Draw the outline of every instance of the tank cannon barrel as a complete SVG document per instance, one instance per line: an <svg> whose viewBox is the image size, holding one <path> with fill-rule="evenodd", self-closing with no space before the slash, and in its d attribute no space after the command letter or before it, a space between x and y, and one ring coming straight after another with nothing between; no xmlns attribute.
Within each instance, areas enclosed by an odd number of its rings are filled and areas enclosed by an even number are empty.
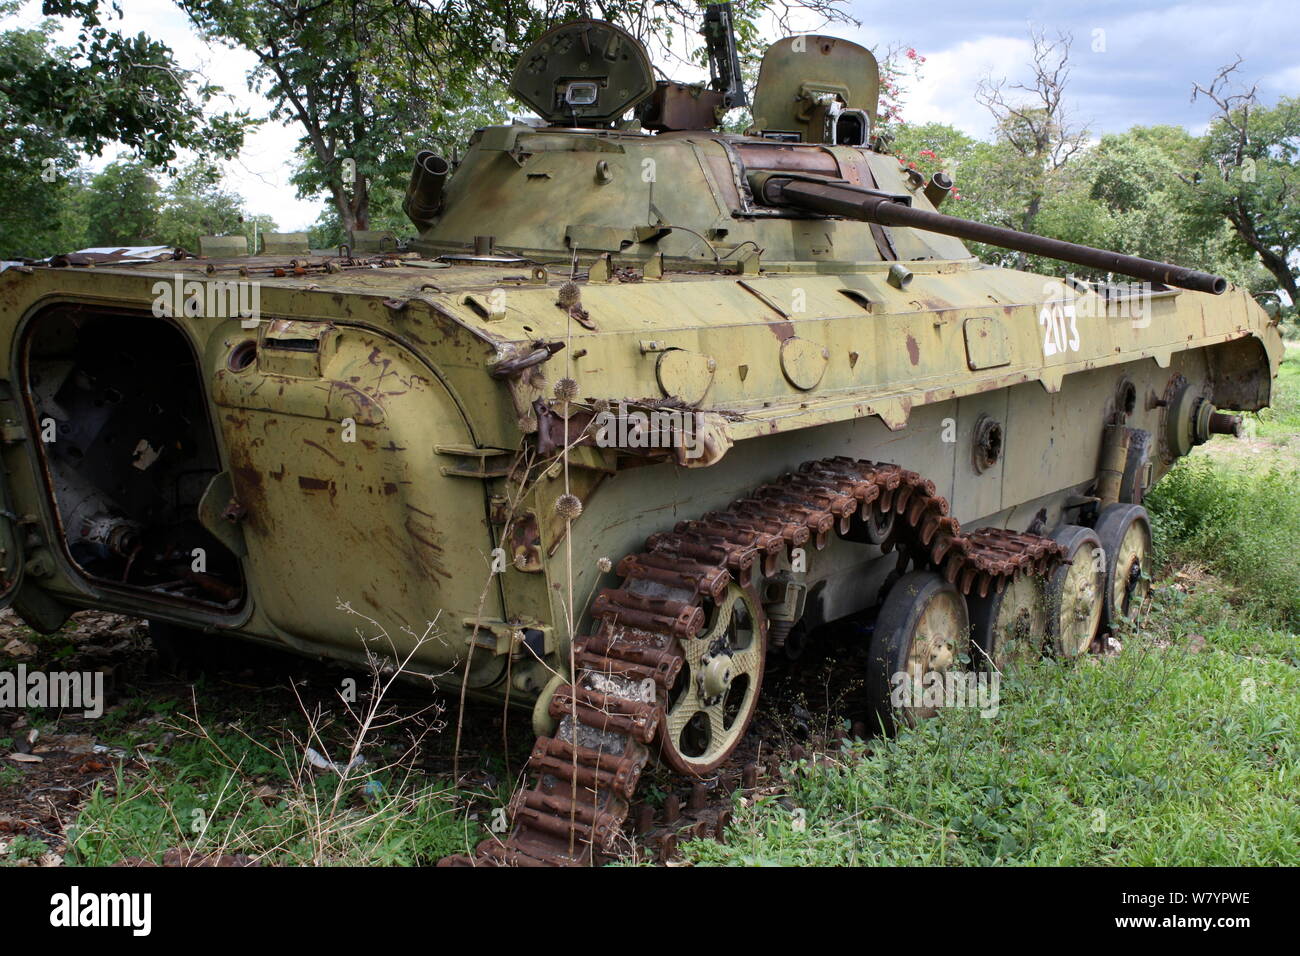
<svg viewBox="0 0 1300 956"><path fill-rule="evenodd" d="M909 198L846 184L764 172L749 174L754 197L767 204L790 206L890 226L910 227L1032 254L1171 286L1218 295L1226 290L1228 282L1224 278L1195 270L955 217L912 207Z"/></svg>
<svg viewBox="0 0 1300 956"><path fill-rule="evenodd" d="M441 206L443 186L450 172L450 165L446 159L430 150L424 150L417 153L403 204L403 211L419 229L427 228L435 219Z"/></svg>

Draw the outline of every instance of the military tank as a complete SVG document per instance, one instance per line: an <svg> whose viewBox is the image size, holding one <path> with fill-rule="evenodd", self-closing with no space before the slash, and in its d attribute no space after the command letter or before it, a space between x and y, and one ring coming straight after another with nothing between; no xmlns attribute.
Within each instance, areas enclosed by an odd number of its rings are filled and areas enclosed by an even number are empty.
<svg viewBox="0 0 1300 956"><path fill-rule="evenodd" d="M941 173L927 181L882 151L876 122L879 70L869 50L826 35L786 37L764 55L745 135L719 131L725 111L747 104L724 3L705 14L711 81L696 85L656 80L643 45L615 24L569 21L540 36L522 55L511 87L537 118L477 130L460 157L416 156L404 207L419 232L401 251L144 259L130 250L59 258L0 274L0 332L11 366L3 387L3 597L37 630L54 631L74 609L104 608L145 617L179 641L202 642L222 633L362 665L368 656L340 602L385 623L407 668L466 698L522 707L538 737L507 833L448 863L589 864L612 847L649 760L697 779L717 773L747 735L771 655L793 656L818 626L859 614L872 619L867 680L877 726L886 733L927 713L892 696L896 687L965 665L1004 668L1022 655L1085 655L1103 631L1140 608L1148 590L1151 535L1142 496L1178 458L1212 435L1239 431L1238 411L1265 407L1283 347L1277 326L1245 291L1203 273L979 224L938 212L953 183ZM961 241L994 243L1110 274L1106 283L985 266Z"/></svg>

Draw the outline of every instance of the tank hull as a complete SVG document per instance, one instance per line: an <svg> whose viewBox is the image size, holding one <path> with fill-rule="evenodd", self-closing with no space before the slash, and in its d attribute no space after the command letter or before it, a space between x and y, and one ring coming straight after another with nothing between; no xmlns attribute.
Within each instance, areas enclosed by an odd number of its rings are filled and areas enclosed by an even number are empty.
<svg viewBox="0 0 1300 956"><path fill-rule="evenodd" d="M882 263L827 274L681 275L582 283L578 309L557 305L565 278L491 264L434 269L395 259L367 268L260 277L255 260L61 269L29 267L0 275L1 333L10 361L5 410L8 509L24 518L10 529L6 593L32 625L51 630L74 608L101 607L281 645L301 653L364 662L366 651L344 606L381 624L412 669L457 689L466 678L471 693L529 705L565 661L571 632L582 633L592 595L617 579L609 568L653 534L727 504L806 461L838 456L897 464L929 478L962 525L1022 529L1067 521L1096 484L1105 429L1121 410L1125 425L1155 435L1148 484L1177 457L1164 440L1172 393L1181 385L1218 407L1249 410L1265 405L1283 346L1275 325L1240 290L1212 300L1194 293L1158 293L1138 316L1122 302L1104 305L1096 291L1072 297L1071 322L1059 329L1051 315L1066 286L1034 275L979 268L971 261L917 263L907 289L892 287ZM182 502L229 565L224 579L168 587L162 565L149 581L121 580L113 564L78 558L70 505L56 489L93 471L71 464L42 430L61 408L48 380L87 367L92 330L96 341L139 343L174 336L194 365L191 381L206 415L189 426L212 436L215 458L203 466L205 486ZM832 620L873 605L894 561L872 545L834 540L807 580L809 622ZM597 409L623 404L691 426L692 447L648 448L591 437L559 456L568 412L572 442ZM211 288L227 265L257 287L259 315L213 315ZM148 423L128 415L114 426L136 453ZM555 503L567 491L581 502L581 515L567 524ZM977 458L991 421L999 437L992 461ZM555 398L556 383L575 381L569 404ZM541 343L554 344L543 360L520 369ZM157 369L122 373L119 389ZM185 314L186 282L202 303Z"/></svg>

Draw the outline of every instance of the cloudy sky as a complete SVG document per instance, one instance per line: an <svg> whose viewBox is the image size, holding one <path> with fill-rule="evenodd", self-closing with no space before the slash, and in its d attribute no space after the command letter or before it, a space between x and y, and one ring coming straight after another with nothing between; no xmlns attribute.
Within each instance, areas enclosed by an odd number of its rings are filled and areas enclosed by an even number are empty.
<svg viewBox="0 0 1300 956"><path fill-rule="evenodd" d="M1122 130L1138 124L1177 123L1199 132L1208 117L1204 102L1189 102L1193 82L1207 83L1218 68L1242 56L1242 76L1259 83L1264 101L1300 94L1300 63L1295 44L1300 32L1300 5L1294 0L1255 0L1248 4L1212 0L1167 4L1154 0L946 0L848 0L849 13L862 24L857 28L838 25L828 30L880 51L901 44L927 57L919 80L905 96L905 118L912 122L942 121L981 137L989 132L989 116L972 96L981 76L1006 77L1012 82L1026 78L1030 24L1074 35L1073 67L1067 98L1074 116L1097 133ZM251 212L272 214L282 229L301 229L315 221L323 203L297 199L287 181L298 133L292 128L267 125L251 137L239 159L227 165L228 183L245 197ZM229 91L233 104L264 114L266 101L248 91L245 78L255 61L249 52L208 47L169 0L120 0L127 32L143 31L171 46L181 64L197 70ZM31 0L15 21L30 26L40 21L40 2Z"/></svg>

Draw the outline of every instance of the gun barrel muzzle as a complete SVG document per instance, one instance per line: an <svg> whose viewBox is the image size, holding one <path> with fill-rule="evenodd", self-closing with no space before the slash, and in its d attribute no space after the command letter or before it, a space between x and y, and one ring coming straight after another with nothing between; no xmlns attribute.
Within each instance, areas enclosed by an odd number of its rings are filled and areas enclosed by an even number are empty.
<svg viewBox="0 0 1300 956"><path fill-rule="evenodd" d="M446 159L431 150L423 150L417 154L403 204L403 210L415 225L422 230L432 224L441 209L443 188L451 167Z"/></svg>

